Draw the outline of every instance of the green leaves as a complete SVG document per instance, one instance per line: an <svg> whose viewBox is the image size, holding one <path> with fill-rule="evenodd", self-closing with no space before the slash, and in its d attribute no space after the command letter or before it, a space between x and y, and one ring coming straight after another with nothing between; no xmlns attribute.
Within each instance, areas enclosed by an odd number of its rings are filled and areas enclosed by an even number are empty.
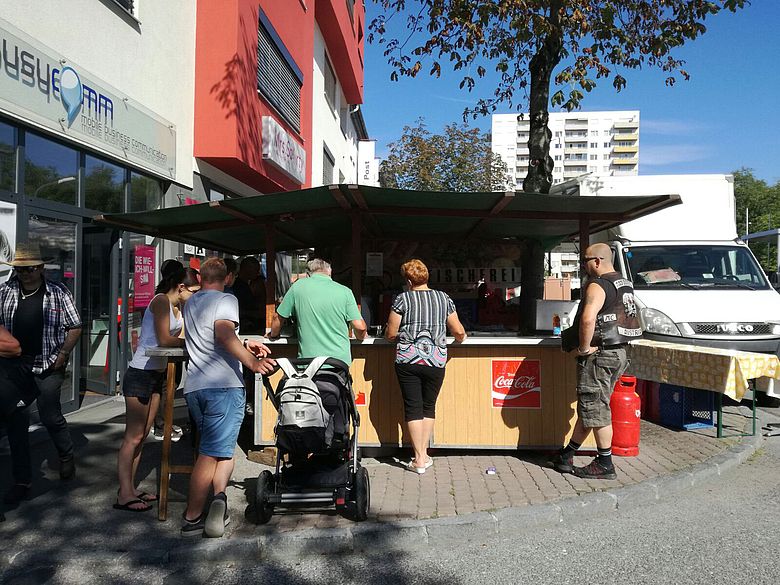
<svg viewBox="0 0 780 585"><path fill-rule="evenodd" d="M490 137L476 128L472 128L465 124L452 124L445 126L443 134L432 134L427 128L423 119L418 119L415 126L405 126L401 137L389 145L389 154L380 165L380 181L382 186L432 191L504 191L513 182L506 165L498 155L492 153Z"/></svg>
<svg viewBox="0 0 780 585"><path fill-rule="evenodd" d="M565 99L557 92L553 94L552 106L578 107L582 94L592 91L599 79L609 79L617 92L625 89L627 81L621 69L659 68L666 73L665 84L669 86L690 77L674 54L681 46L706 32L705 21L724 11L735 12L748 4L747 0L372 0L381 10L380 15L369 23L369 41L385 45L385 55L393 70L392 79L417 76L429 57L434 59L428 73L439 78L442 62L449 62L453 71L463 71L459 87L472 91L479 81L493 83L492 98L481 100L463 114L487 114L503 103L523 110L529 96L524 91L531 81L531 63L535 60L551 70L563 59L563 69L558 71L554 83L569 97ZM405 29L390 34L388 25L394 20L405 24ZM499 73L498 78L486 75L489 67Z"/></svg>

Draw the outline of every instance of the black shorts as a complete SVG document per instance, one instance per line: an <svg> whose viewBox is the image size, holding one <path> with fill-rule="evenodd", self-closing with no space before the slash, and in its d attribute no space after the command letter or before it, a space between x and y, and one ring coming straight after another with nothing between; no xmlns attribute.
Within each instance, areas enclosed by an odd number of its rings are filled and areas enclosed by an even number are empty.
<svg viewBox="0 0 780 585"><path fill-rule="evenodd" d="M123 380L123 393L125 397L137 397L142 404L148 404L151 397L154 393L162 394L165 381L165 371L149 370L144 370L128 367Z"/></svg>

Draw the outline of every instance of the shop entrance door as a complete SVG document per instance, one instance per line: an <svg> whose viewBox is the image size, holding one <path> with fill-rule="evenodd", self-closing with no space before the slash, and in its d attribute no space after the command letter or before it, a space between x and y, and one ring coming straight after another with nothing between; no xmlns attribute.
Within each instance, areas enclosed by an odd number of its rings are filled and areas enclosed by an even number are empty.
<svg viewBox="0 0 780 585"><path fill-rule="evenodd" d="M116 394L117 382L117 362L120 348L118 334L118 300L120 292L119 270L121 255L117 231L87 224L83 228L83 238L81 268L81 303L79 307L83 324L81 342L80 385L87 398L92 394L111 395Z"/></svg>
<svg viewBox="0 0 780 585"><path fill-rule="evenodd" d="M78 268L81 233L80 235L81 220L68 215L55 213L49 210L39 212L28 207L27 222L27 240L38 243L45 263L45 279L62 283L71 291L76 301L76 307L79 308L80 276ZM61 401L64 413L79 408L78 379L81 354L79 344L74 349L68 364L66 376L61 389Z"/></svg>

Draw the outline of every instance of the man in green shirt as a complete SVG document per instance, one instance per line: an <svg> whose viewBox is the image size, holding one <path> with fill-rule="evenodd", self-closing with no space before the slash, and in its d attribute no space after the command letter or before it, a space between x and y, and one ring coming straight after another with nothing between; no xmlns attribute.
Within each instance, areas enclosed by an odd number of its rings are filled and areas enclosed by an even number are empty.
<svg viewBox="0 0 780 585"><path fill-rule="evenodd" d="M331 264L321 259L312 259L307 265L310 276L296 281L286 293L273 318L269 339L277 339L286 320L294 315L296 321L299 347L298 358L310 358L324 356L336 358L347 364L351 364L351 355L348 324L352 326L356 339L361 340L367 336L367 326L361 315L351 291L346 287L331 280Z"/></svg>

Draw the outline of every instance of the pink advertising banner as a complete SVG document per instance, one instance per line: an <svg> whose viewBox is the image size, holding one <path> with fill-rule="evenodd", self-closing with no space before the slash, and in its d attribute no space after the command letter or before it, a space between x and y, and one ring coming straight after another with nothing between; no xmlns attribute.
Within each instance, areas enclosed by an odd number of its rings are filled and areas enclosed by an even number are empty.
<svg viewBox="0 0 780 585"><path fill-rule="evenodd" d="M145 245L136 245L134 249L134 256L135 260L134 271L134 307L136 311L147 307L151 301L154 295L155 283L155 265L156 247Z"/></svg>

